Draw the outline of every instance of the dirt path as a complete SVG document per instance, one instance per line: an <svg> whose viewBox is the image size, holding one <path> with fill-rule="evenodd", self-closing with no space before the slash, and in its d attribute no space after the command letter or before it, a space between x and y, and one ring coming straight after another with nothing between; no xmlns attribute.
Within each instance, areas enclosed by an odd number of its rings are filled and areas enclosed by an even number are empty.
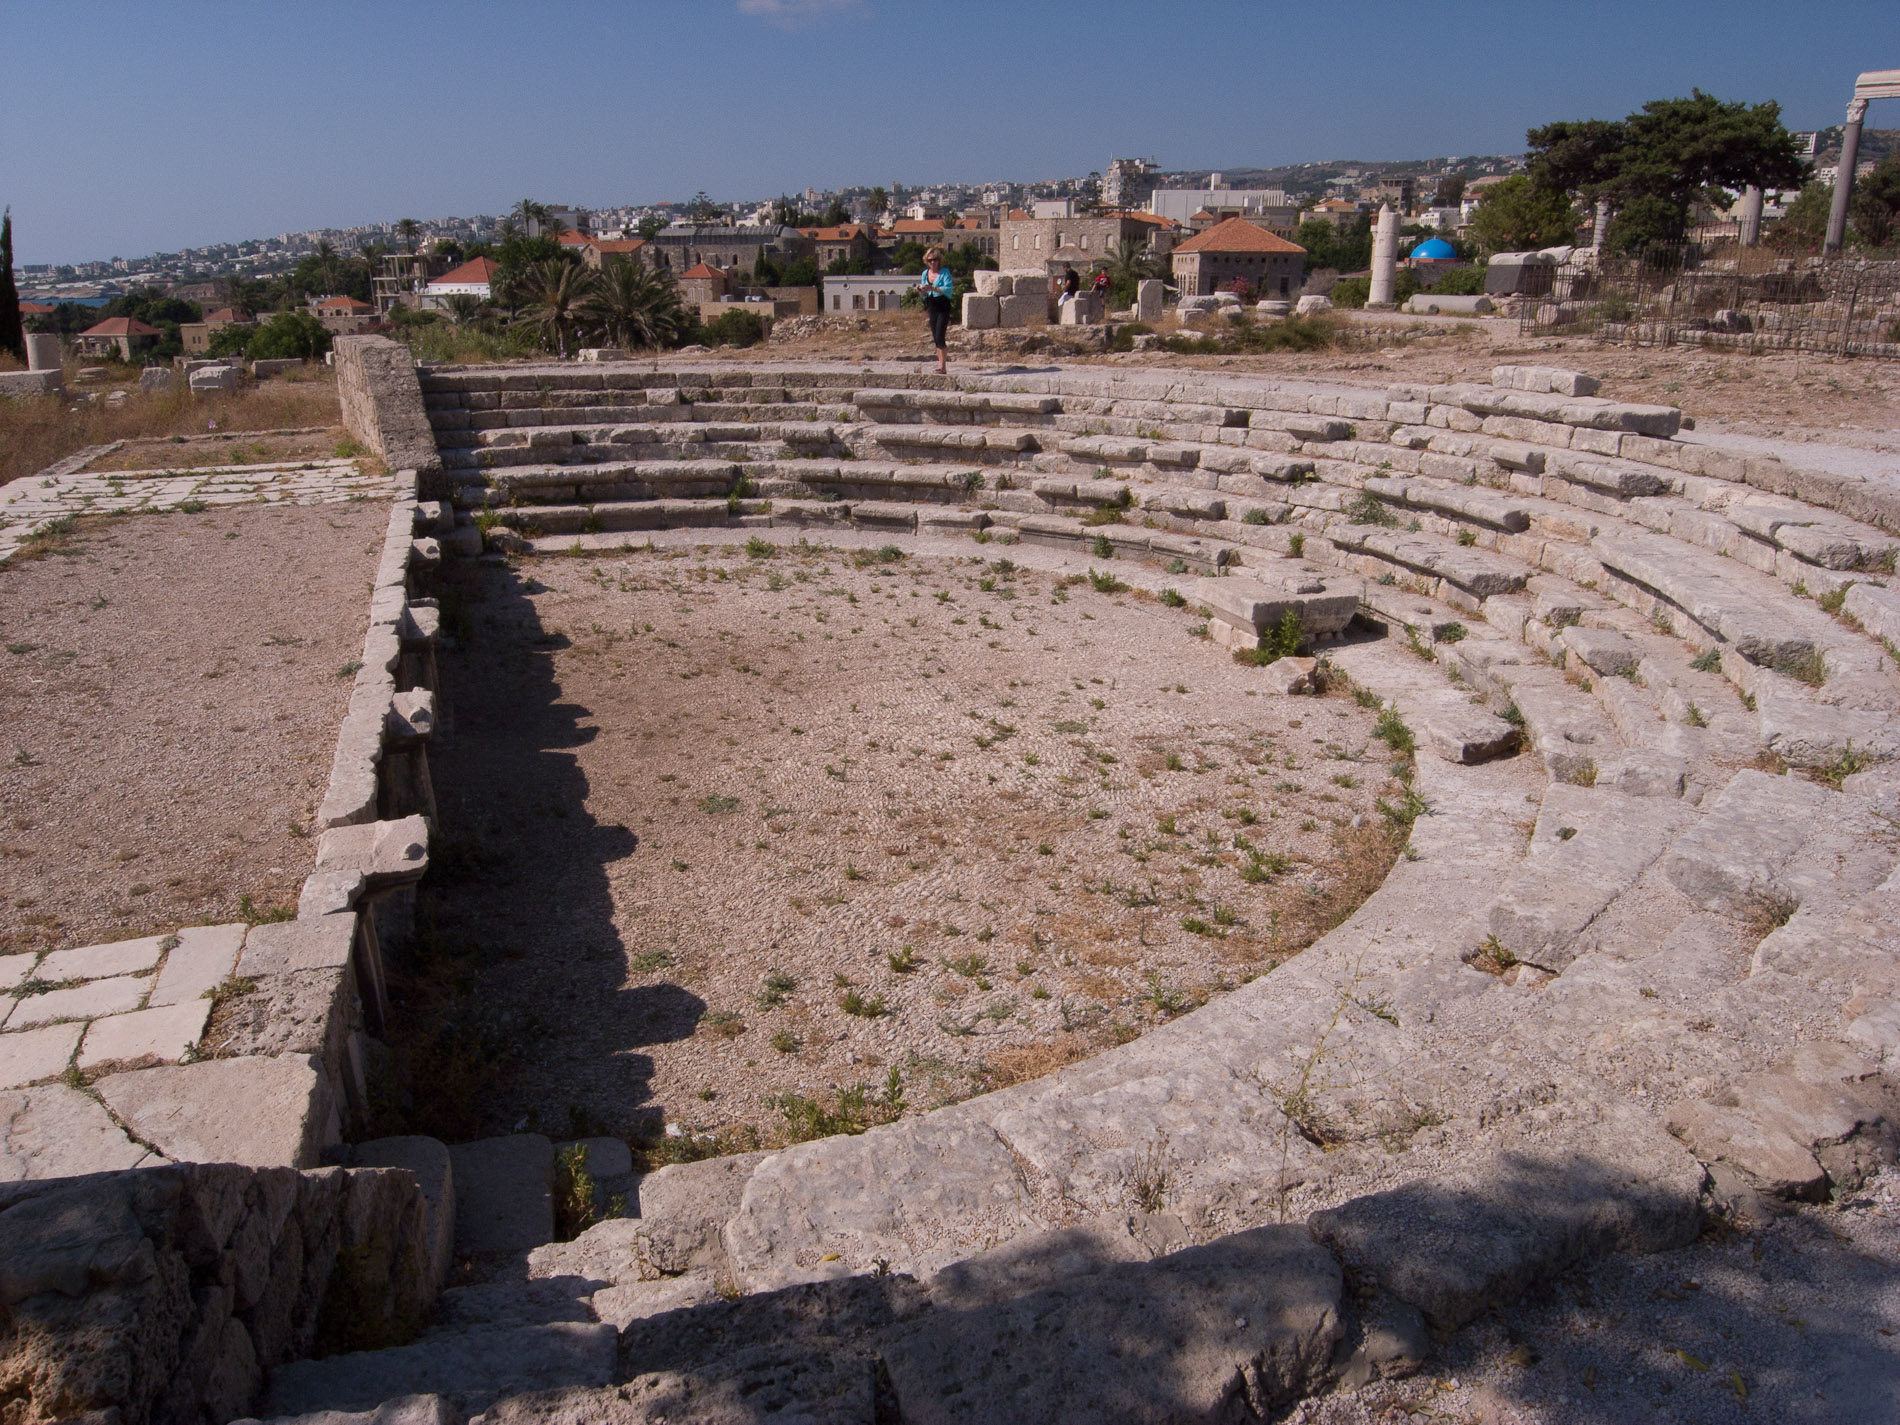
<svg viewBox="0 0 1900 1425"><path fill-rule="evenodd" d="M291 904L315 854L309 821L322 792L351 682L339 671L359 656L372 574L388 516L385 503L369 502L308 507L254 507L83 522L55 553L0 569L0 953L78 945L233 919Z"/></svg>

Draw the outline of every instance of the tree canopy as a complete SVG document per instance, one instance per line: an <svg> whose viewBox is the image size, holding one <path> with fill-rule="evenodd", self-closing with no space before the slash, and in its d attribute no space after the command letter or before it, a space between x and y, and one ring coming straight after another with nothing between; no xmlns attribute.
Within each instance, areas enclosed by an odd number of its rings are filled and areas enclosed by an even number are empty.
<svg viewBox="0 0 1900 1425"><path fill-rule="evenodd" d="M1568 199L1561 193L1540 186L1530 178L1517 174L1485 190L1470 222L1469 237L1486 253L1528 250L1574 242L1577 216Z"/></svg>
<svg viewBox="0 0 1900 1425"><path fill-rule="evenodd" d="M1726 208L1742 187L1787 188L1799 186L1808 171L1795 137L1782 125L1778 103L1726 103L1697 90L1690 97L1651 101L1622 120L1560 121L1527 131L1529 182L1544 194L1591 203L1607 197L1615 209L1609 237L1612 247L1628 250L1656 242L1679 241L1686 233L1691 203L1701 201Z"/></svg>

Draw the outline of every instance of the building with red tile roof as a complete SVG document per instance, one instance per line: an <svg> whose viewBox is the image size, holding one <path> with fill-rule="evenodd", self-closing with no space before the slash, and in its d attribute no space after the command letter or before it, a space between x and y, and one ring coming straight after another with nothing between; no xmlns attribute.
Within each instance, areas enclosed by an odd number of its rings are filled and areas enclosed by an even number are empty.
<svg viewBox="0 0 1900 1425"><path fill-rule="evenodd" d="M136 319L123 316L105 319L78 335L76 342L80 355L100 357L118 356L121 360L130 361L139 352L155 344L163 334L159 329Z"/></svg>
<svg viewBox="0 0 1900 1425"><path fill-rule="evenodd" d="M1208 295L1243 284L1261 296L1288 300L1297 295L1303 280L1305 248L1240 217L1231 217L1175 246L1172 256L1173 275L1182 296Z"/></svg>

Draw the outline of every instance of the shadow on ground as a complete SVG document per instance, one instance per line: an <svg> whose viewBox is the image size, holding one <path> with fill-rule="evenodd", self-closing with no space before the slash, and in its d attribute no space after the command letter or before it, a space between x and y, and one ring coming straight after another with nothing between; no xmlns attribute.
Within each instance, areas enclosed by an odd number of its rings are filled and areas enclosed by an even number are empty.
<svg viewBox="0 0 1900 1425"><path fill-rule="evenodd" d="M444 619L454 645L439 654L441 722L430 753L439 814L431 870L419 893L416 944L392 969L394 1080L376 1129L425 1133L453 1141L519 1130L564 1137L606 1132L643 1137L659 1132L660 1112L649 1091L653 1062L640 1048L690 1037L706 1005L676 983L638 983L614 923L607 868L639 850L639 838L625 826L599 824L587 810L588 785L574 752L595 736L590 710L563 699L550 656L565 640L544 630L528 597L533 577L522 570L471 564L458 567L443 588Z"/></svg>

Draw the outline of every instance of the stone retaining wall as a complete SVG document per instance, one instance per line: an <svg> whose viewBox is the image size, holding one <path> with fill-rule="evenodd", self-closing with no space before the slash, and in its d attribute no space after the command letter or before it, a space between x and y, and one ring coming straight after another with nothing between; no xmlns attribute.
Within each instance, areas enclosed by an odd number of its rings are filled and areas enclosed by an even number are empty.
<svg viewBox="0 0 1900 1425"><path fill-rule="evenodd" d="M381 336L346 336L337 338L333 347L338 392L346 428L393 469L413 469L417 474L418 493L425 498L440 498L445 492L434 436L424 411L409 349Z"/></svg>
<svg viewBox="0 0 1900 1425"><path fill-rule="evenodd" d="M77 1419L132 1425L154 1422L222 1422L247 1414L269 1368L319 1349L360 1349L406 1341L423 1319L438 1287L429 1253L428 1209L414 1174L383 1169L254 1169L231 1165L177 1165L0 1186L0 1413L10 1425Z"/></svg>

